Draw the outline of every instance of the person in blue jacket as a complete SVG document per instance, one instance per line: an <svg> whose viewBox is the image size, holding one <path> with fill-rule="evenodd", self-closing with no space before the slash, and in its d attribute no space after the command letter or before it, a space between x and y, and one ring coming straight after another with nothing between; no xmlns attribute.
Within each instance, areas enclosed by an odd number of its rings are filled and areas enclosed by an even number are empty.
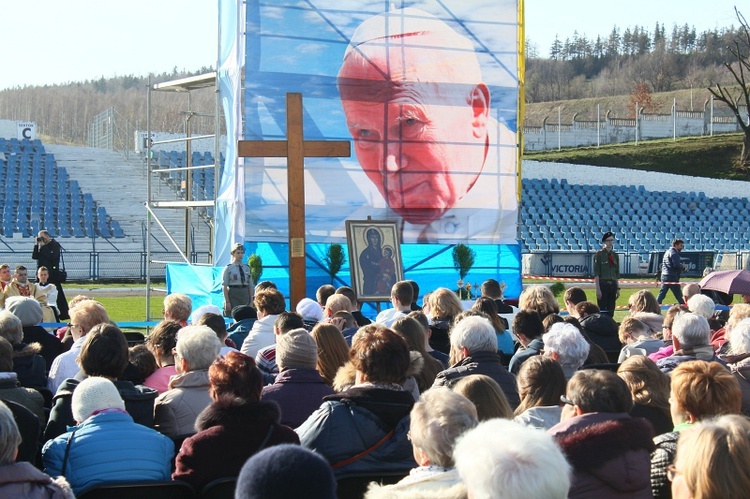
<svg viewBox="0 0 750 499"><path fill-rule="evenodd" d="M680 254L684 247L684 242L679 239L675 239L672 244L671 248L665 252L662 262L661 275L661 279L662 283L657 298L657 302L661 305L666 296L670 289L681 306L685 303L683 299L682 290L679 281L681 272L685 269L685 265L681 263Z"/></svg>
<svg viewBox="0 0 750 499"><path fill-rule="evenodd" d="M72 397L72 413L78 425L69 428L69 432L63 434L45 444L42 451L44 472L53 477L63 476L67 479L76 495L89 486L110 482L158 481L170 479L171 461L174 455L174 445L172 440L154 430L135 423L130 415L126 412L124 403L115 385L104 377L89 377L78 385Z"/></svg>

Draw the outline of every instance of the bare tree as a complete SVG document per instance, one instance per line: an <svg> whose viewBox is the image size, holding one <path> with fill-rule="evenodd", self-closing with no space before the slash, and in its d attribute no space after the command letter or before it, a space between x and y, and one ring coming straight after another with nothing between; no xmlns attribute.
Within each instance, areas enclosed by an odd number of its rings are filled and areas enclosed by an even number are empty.
<svg viewBox="0 0 750 499"><path fill-rule="evenodd" d="M735 168L743 172L750 169L750 38L750 26L744 17L735 6L735 12L740 24L732 43L728 48L733 59L723 64L731 74L739 87L718 84L708 89L715 98L723 102L731 109L744 133L742 150L740 158ZM739 108L744 105L744 115Z"/></svg>

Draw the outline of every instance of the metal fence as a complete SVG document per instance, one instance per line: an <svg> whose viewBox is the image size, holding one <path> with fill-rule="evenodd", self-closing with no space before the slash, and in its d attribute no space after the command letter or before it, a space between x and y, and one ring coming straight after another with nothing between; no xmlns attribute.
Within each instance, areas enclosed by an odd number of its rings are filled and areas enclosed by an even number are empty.
<svg viewBox="0 0 750 499"><path fill-rule="evenodd" d="M68 274L68 281L116 281L125 280L142 281L146 279L148 264L145 252L131 252L99 251L84 252L66 251L63 254L64 266ZM7 263L13 268L19 265L23 265L30 269L36 269L36 262L31 257L31 252L26 253L5 251L0 253L0 263ZM181 262L181 256L176 252L151 252L151 260ZM207 264L210 260L210 254L206 252L194 252L189 255L192 263L201 264ZM151 279L165 279L165 264L152 263L151 268Z"/></svg>

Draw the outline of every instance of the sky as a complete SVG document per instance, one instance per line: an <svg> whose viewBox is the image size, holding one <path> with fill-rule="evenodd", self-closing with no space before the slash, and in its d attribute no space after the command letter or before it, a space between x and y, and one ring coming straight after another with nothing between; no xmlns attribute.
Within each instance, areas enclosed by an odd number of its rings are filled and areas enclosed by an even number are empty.
<svg viewBox="0 0 750 499"><path fill-rule="evenodd" d="M0 38L1 56L0 89L19 86L54 84L130 74L141 75L170 71L174 68L192 70L215 65L217 32L217 0L26 0L2 2L1 11L3 20ZM631 0L623 3L598 0L525 0L527 36L537 45L540 55L546 56L557 33L562 40L572 35L574 30L595 39L597 35L606 36L616 23L621 29L638 24L652 30L656 22L666 23L668 33L673 23L694 25L698 31L737 24L733 8L738 0ZM745 15L750 17L749 7Z"/></svg>

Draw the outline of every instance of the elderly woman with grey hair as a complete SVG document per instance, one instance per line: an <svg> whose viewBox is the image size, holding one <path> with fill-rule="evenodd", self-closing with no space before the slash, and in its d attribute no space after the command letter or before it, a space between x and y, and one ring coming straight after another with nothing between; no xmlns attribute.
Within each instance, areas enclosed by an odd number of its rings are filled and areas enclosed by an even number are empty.
<svg viewBox="0 0 750 499"><path fill-rule="evenodd" d="M176 346L174 350L175 366L177 374L170 379L169 389L157 398L154 405L154 427L162 433L173 438L195 434L194 426L197 417L210 403L208 369L220 353L221 343L213 330L206 326L187 326L178 331Z"/></svg>
<svg viewBox="0 0 750 499"><path fill-rule="evenodd" d="M729 332L729 345L730 353L721 357L727 364L732 373L739 382L742 393L742 400L741 413L750 417L750 319L743 319L731 328Z"/></svg>
<svg viewBox="0 0 750 499"><path fill-rule="evenodd" d="M409 475L394 485L382 486L372 483L366 497L368 499L407 497L460 497L465 496L466 491L456 470L453 455L453 449L456 441L462 434L478 425L477 411L471 401L445 387L436 387L423 393L419 402L414 405L411 412L410 438L418 467L411 470Z"/></svg>
<svg viewBox="0 0 750 499"><path fill-rule="evenodd" d="M556 323L550 329L542 338L544 343L544 355L552 358L559 362L568 381L575 373L584 363L589 353L590 347L588 343L577 328L571 324L565 323Z"/></svg>
<svg viewBox="0 0 750 499"><path fill-rule="evenodd" d="M30 345L23 342L23 330L21 320L7 310L0 310L0 336L8 341L13 346L13 362L12 371L16 373L18 382L24 387L39 388L46 388L47 384L46 367L45 359L39 354L41 347L37 342Z"/></svg>
<svg viewBox="0 0 750 499"><path fill-rule="evenodd" d="M54 480L28 462L15 462L18 451L22 438L11 410L0 400L0 497L60 499L74 499L74 495L68 483L63 476Z"/></svg>

